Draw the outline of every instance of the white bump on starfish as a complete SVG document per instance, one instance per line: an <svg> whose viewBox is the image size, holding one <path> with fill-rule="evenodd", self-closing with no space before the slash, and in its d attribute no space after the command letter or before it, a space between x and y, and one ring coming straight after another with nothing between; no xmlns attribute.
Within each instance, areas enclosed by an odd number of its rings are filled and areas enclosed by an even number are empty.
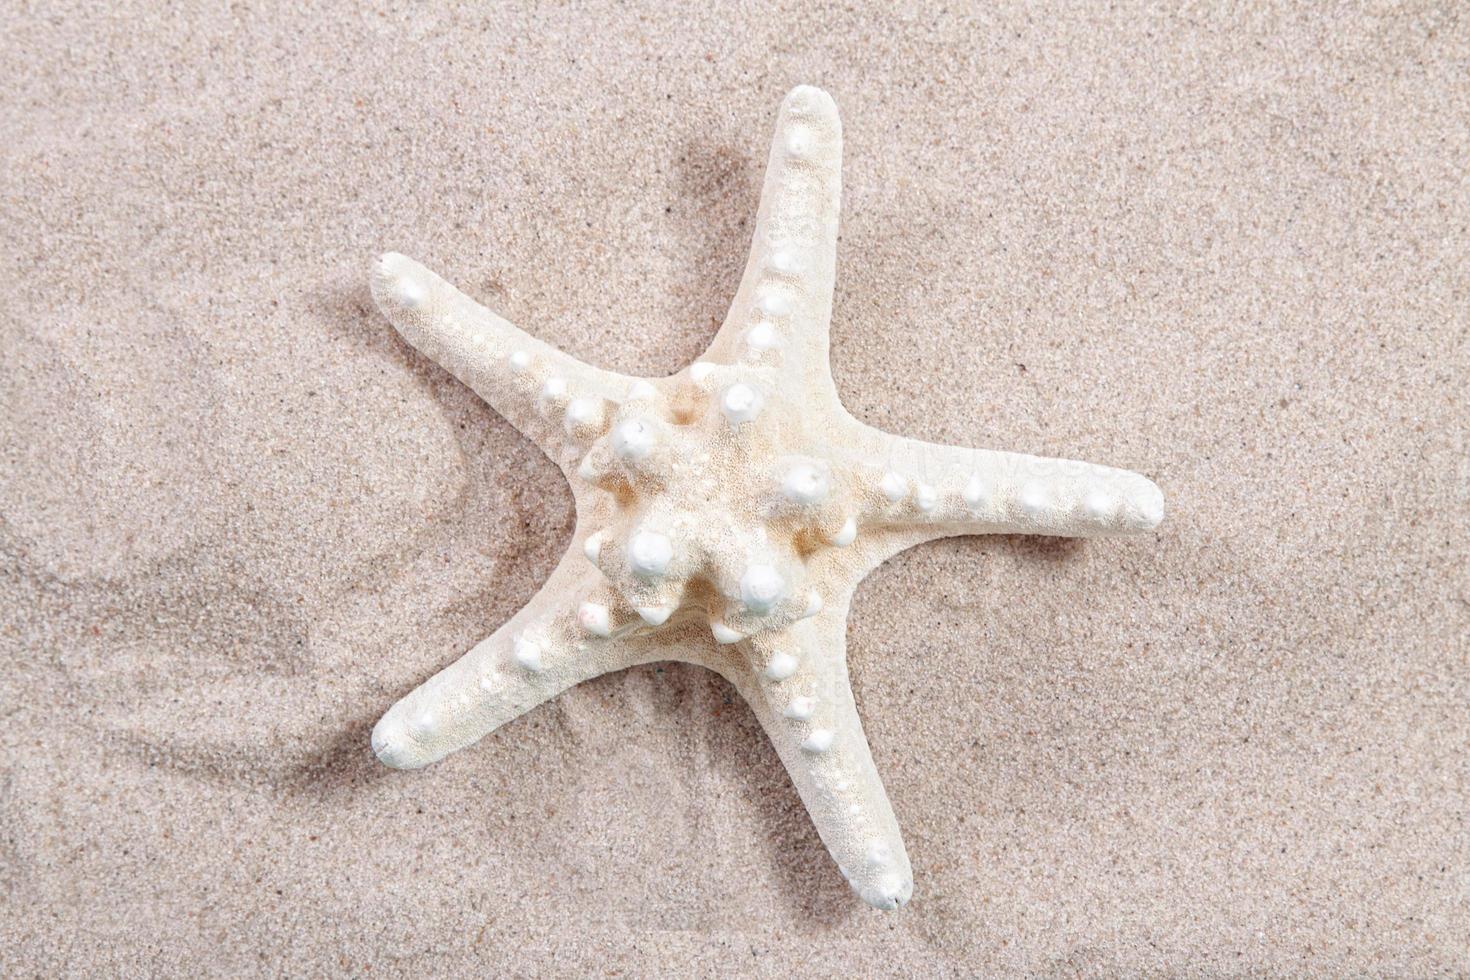
<svg viewBox="0 0 1470 980"><path fill-rule="evenodd" d="M783 651L773 654L764 672L766 678L773 681L781 681L790 677L797 671L798 661L794 656Z"/></svg>
<svg viewBox="0 0 1470 980"><path fill-rule="evenodd" d="M855 518L849 517L832 537L831 542L835 547L846 548L855 540L857 533L857 524Z"/></svg>
<svg viewBox="0 0 1470 980"><path fill-rule="evenodd" d="M739 586L741 600L747 609L756 613L762 613L768 611L778 603L784 595L786 586L785 580L778 570L767 564L756 564L748 567L740 579Z"/></svg>
<svg viewBox="0 0 1470 980"><path fill-rule="evenodd" d="M791 301L782 293L772 290L763 294L758 302L759 309L768 316L784 317L791 313Z"/></svg>
<svg viewBox="0 0 1470 980"><path fill-rule="evenodd" d="M786 275L797 275L801 270L800 257L792 250L783 248L774 250L770 257L770 265L776 272Z"/></svg>
<svg viewBox="0 0 1470 980"><path fill-rule="evenodd" d="M513 658L521 667L533 672L540 672L543 668L540 647L535 643L520 636L516 636L513 641Z"/></svg>
<svg viewBox="0 0 1470 980"><path fill-rule="evenodd" d="M677 608L672 603L660 606L643 606L637 607L638 614L648 625L657 627L663 625Z"/></svg>
<svg viewBox="0 0 1470 980"><path fill-rule="evenodd" d="M409 277L405 276L397 281L394 291L397 301L407 309L421 309L427 302L427 293L422 284Z"/></svg>
<svg viewBox="0 0 1470 980"><path fill-rule="evenodd" d="M825 499L830 489L829 480L821 468L807 463L800 463L788 468L782 482L782 490L785 497L795 503L805 505L816 504Z"/></svg>
<svg viewBox="0 0 1470 980"><path fill-rule="evenodd" d="M980 476L977 474L970 477L962 493L962 497L967 506L973 510L978 509L985 504L988 498L988 493L985 483Z"/></svg>
<svg viewBox="0 0 1470 980"><path fill-rule="evenodd" d="M829 729L818 728L813 730L801 744L801 748L812 753L822 753L827 751L831 746L834 740L834 732Z"/></svg>
<svg viewBox="0 0 1470 980"><path fill-rule="evenodd" d="M431 764L581 680L651 660L689 659L767 684L752 702L838 867L864 902L894 909L911 895L911 873L901 834L870 755L847 678L845 605L863 576L902 547L948 534L1006 532L1087 535L1143 533L1164 518L1162 494L1139 475L1022 455L929 444L882 433L854 420L839 403L828 359L841 180L841 125L830 96L803 86L789 94L778 116L748 260L724 324L687 376L661 384L592 367L529 336L404 255L385 253L372 271L372 295L405 341L449 370L541 448L574 482L578 525L600 530L577 541L591 568L573 550L513 623L536 622L534 640L509 623L399 702L373 727L372 748L384 764L405 769ZM709 632L658 628L681 615L709 624ZM667 539L648 549L634 541L646 529ZM790 471L797 459L820 473ZM946 506L955 493L965 506Z"/></svg>
<svg viewBox="0 0 1470 980"><path fill-rule="evenodd" d="M643 418L630 418L619 422L612 432L611 445L614 454L625 463L634 464L646 457L657 441L657 432L652 422Z"/></svg>
<svg viewBox="0 0 1470 980"><path fill-rule="evenodd" d="M673 557L673 547L669 538L664 534L652 531L640 531L633 536L628 545L627 553L630 567L635 574L648 578L660 577L665 573Z"/></svg>
<svg viewBox="0 0 1470 980"><path fill-rule="evenodd" d="M737 427L742 424L753 421L759 414L763 406L763 400L759 392L747 384L737 382L729 386L722 395L720 404L722 412L730 424Z"/></svg>
<svg viewBox="0 0 1470 980"><path fill-rule="evenodd" d="M600 424L603 417L603 406L601 400L590 398L576 398L569 403L566 410L564 421L565 429L570 436L580 429L589 429Z"/></svg>
<svg viewBox="0 0 1470 980"><path fill-rule="evenodd" d="M1029 516L1034 518L1042 516L1050 505L1046 487L1038 482L1031 482L1024 485L1021 489L1018 496L1018 502L1022 510Z"/></svg>
<svg viewBox="0 0 1470 980"><path fill-rule="evenodd" d="M880 489L890 502L897 503L907 495L908 489L908 481L898 473L890 471L884 474L880 483Z"/></svg>
<svg viewBox="0 0 1470 980"><path fill-rule="evenodd" d="M814 698L809 696L799 696L792 699L783 712L784 717L798 721L805 721L810 719L814 712L816 703Z"/></svg>
<svg viewBox="0 0 1470 980"><path fill-rule="evenodd" d="M1116 509L1116 500L1106 491L1100 488L1094 488L1087 493L1082 502L1082 506L1085 514L1094 520L1103 521L1112 517Z"/></svg>
<svg viewBox="0 0 1470 980"><path fill-rule="evenodd" d="M583 630L596 637L607 637L611 635L610 616L608 608L602 604L590 602L584 602L579 608L577 614L577 621Z"/></svg>
<svg viewBox="0 0 1470 980"><path fill-rule="evenodd" d="M928 512L934 509L937 502L937 495L934 488L926 484L920 483L915 488L915 506L922 512Z"/></svg>
<svg viewBox="0 0 1470 980"><path fill-rule="evenodd" d="M604 538L604 533L600 531L587 536L583 544L583 551L587 560L595 563L598 559Z"/></svg>
<svg viewBox="0 0 1470 980"><path fill-rule="evenodd" d="M746 335L746 342L753 350L760 351L768 350L778 346L779 338L773 325L766 321L761 321L751 328Z"/></svg>

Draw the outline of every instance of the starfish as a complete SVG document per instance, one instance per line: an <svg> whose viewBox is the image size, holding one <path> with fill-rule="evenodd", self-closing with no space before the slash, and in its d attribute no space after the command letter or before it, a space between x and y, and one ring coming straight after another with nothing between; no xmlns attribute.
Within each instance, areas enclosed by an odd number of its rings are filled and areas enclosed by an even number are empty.
<svg viewBox="0 0 1470 980"><path fill-rule="evenodd" d="M748 262L727 317L704 356L672 377L637 378L593 367L529 336L400 253L381 256L372 279L375 301L406 341L469 386L560 466L573 492L577 517L573 542L537 595L502 627L395 704L372 730L373 751L388 767L416 768L436 761L585 679L651 661L684 660L717 671L740 692L767 733L838 868L861 898L877 908L895 909L912 895L912 870L894 813L875 768L849 685L845 638L849 601L862 577L902 549L942 536L989 533L1095 536L1149 531L1163 519L1163 494L1143 475L1091 464L921 442L880 431L853 419L839 401L828 358L840 195L841 129L834 101L822 90L804 85L790 92L779 111Z"/></svg>

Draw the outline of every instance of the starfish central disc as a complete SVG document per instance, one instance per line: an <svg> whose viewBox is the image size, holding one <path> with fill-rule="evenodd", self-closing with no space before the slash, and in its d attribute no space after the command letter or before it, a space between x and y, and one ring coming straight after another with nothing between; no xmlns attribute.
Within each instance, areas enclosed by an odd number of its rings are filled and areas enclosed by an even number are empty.
<svg viewBox="0 0 1470 980"><path fill-rule="evenodd" d="M581 507L597 547L583 551L604 577L617 603L630 609L686 610L703 618L721 641L780 629L813 612L805 571L815 549L833 546L827 540L861 509L860 492L828 497L834 463L790 457L805 435L782 400L780 375L771 365L695 365L704 368L653 386L638 399L616 404L606 421L607 432L593 437L578 468L590 487ZM628 629L648 628L648 617L629 621ZM841 485L856 487L856 474Z"/></svg>

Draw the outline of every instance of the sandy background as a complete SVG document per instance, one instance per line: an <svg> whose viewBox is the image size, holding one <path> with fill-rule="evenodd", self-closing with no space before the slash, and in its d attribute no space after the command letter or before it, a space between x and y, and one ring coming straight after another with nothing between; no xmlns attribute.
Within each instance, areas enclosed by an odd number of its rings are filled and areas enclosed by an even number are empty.
<svg viewBox="0 0 1470 980"><path fill-rule="evenodd" d="M1470 323L1470 15L1453 3L1170 15L1154 7L932 9L873 1L834 7L552 5L541 11L180 4L180 11L12 3L0 43L0 379L0 719L0 974L243 973L714 975L1470 974L1470 584L1467 579ZM414 255L518 324L586 359L632 373L669 374L703 350L738 281L777 102L802 81L828 87L844 112L847 168L832 357L843 400L860 419L916 437L1092 459L1149 473L1171 504L1160 533L1133 541L953 540L906 552L870 577L855 599L849 649L860 708L914 860L916 897L901 913L870 912L844 887L751 713L716 676L684 665L642 668L584 685L428 771L391 772L371 759L369 726L397 698L497 626L534 592L571 535L571 497L550 463L448 375L401 343L367 296L368 262L387 247Z"/></svg>

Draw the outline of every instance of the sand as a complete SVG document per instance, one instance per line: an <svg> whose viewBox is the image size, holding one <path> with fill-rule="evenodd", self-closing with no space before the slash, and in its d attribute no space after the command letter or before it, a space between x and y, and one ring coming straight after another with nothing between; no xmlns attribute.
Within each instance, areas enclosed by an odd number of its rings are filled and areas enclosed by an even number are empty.
<svg viewBox="0 0 1470 980"><path fill-rule="evenodd" d="M1172 15L1152 5L926 6L865 1L836 7L550 5L540 11L208 5L12 9L0 45L0 343L0 654L0 973L392 975L1445 975L1470 973L1470 461L1470 247L1470 19L1453 3ZM832 359L843 400L861 420L916 437L1096 460L1145 472L1165 489L1171 512L1158 533L1129 541L962 538L908 551L878 570L857 593L848 641L859 706L908 843L918 885L900 913L869 911L844 886L751 713L717 677L687 665L648 666L583 685L427 771L390 772L370 756L368 729L393 701L496 627L532 594L571 536L571 497L550 462L446 373L401 343L367 296L368 263L389 247L420 259L519 325L587 360L638 374L677 371L710 340L741 270L775 108L799 81L827 87L845 114L847 167Z"/></svg>

